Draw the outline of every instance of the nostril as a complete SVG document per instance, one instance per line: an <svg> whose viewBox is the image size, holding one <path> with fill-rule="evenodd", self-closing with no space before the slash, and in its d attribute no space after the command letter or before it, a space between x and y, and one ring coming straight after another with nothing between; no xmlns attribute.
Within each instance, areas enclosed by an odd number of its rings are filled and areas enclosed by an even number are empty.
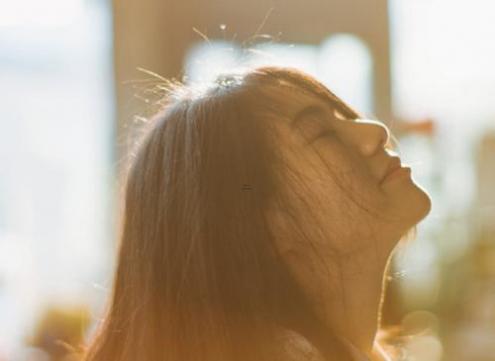
<svg viewBox="0 0 495 361"><path fill-rule="evenodd" d="M370 156L374 154L378 151L385 149L390 141L390 132L388 128L382 123L371 119L368 123L368 140L365 145L365 153Z"/></svg>
<svg viewBox="0 0 495 361"><path fill-rule="evenodd" d="M369 119L358 119L354 122L350 123L354 129L353 136L357 146L360 148L364 156L371 156L380 151L386 149L387 145L390 141L391 135L389 129L380 121Z"/></svg>

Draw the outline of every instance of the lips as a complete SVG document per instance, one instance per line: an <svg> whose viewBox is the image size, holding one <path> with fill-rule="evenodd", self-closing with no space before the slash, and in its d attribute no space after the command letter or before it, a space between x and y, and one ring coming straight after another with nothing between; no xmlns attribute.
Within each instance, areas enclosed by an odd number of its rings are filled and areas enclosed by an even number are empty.
<svg viewBox="0 0 495 361"><path fill-rule="evenodd" d="M387 177L389 175L396 170L402 167L401 163L400 158L396 157L392 157L388 164L388 165L385 172L382 177L380 183L384 183L383 182Z"/></svg>

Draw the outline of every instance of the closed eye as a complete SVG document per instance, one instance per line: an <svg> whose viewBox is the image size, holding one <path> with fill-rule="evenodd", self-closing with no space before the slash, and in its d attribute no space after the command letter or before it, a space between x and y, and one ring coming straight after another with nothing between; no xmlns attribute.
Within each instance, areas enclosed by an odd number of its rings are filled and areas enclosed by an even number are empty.
<svg viewBox="0 0 495 361"><path fill-rule="evenodd" d="M335 130L329 129L328 129L315 136L311 142L312 143L313 143L319 140L328 138L337 136Z"/></svg>

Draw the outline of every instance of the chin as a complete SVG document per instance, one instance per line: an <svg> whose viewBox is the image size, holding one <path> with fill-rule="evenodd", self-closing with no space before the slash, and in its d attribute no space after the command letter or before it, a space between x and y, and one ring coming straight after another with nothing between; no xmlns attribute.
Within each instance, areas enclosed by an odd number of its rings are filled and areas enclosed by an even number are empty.
<svg viewBox="0 0 495 361"><path fill-rule="evenodd" d="M423 188L417 184L413 182L413 188L409 197L409 199L406 203L407 207L408 218L410 218L412 223L411 226L415 225L423 219L430 213L432 205L431 199L427 192Z"/></svg>
<svg viewBox="0 0 495 361"><path fill-rule="evenodd" d="M410 183L394 190L390 195L393 199L394 206L393 207L393 213L397 222L395 226L399 228L403 231L407 230L413 227L428 215L432 206L431 200L427 192L420 186L411 181Z"/></svg>

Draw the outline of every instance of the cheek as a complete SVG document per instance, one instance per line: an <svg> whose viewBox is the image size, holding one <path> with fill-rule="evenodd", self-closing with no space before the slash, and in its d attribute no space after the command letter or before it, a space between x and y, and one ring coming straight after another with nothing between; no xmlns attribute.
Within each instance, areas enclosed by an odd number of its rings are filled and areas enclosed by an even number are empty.
<svg viewBox="0 0 495 361"><path fill-rule="evenodd" d="M297 211L301 226L314 242L319 252L340 253L348 253L368 246L370 232L375 234L380 224L377 220L382 215L386 200L366 173L367 169L340 149L326 144L325 147L319 147L317 152L304 155L305 159L297 158L290 159L291 164L300 164L295 173L286 174L281 181L283 185L283 194ZM282 228L290 229L291 225Z"/></svg>
<svg viewBox="0 0 495 361"><path fill-rule="evenodd" d="M337 148L332 150L326 149L325 156L321 158L327 171L327 175L330 179L329 182L334 184L334 191L330 194L337 199L341 205L347 207L354 216L359 215L365 219L380 218L380 215L389 207L387 197L379 187L377 181L372 175L366 164L360 159L354 156L348 151Z"/></svg>
<svg viewBox="0 0 495 361"><path fill-rule="evenodd" d="M312 213L315 223L319 226L311 228L321 250L327 250L334 253L343 254L360 250L369 246L370 234L379 233L381 224L378 220L382 212L380 207L383 202L383 198L369 187L366 188L366 182L362 185L350 172L347 176L343 176L339 179L327 174L320 182L312 182L311 191L308 195L309 203L314 205L313 209L308 211Z"/></svg>

